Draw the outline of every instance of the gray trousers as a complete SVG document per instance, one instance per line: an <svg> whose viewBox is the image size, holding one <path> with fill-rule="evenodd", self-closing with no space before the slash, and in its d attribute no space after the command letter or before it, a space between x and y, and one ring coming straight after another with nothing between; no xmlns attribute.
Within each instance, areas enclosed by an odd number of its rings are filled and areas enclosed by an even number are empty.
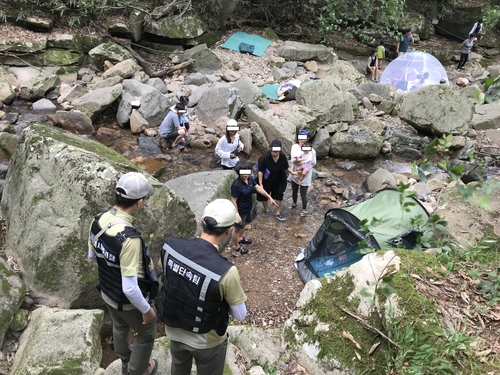
<svg viewBox="0 0 500 375"><path fill-rule="evenodd" d="M197 368L197 375L222 375L224 369L227 347L227 339L223 343L215 347L207 349L196 349L177 341L171 341L170 348L172 358L171 371L171 375L190 375L191 371L193 358L195 359Z"/></svg>
<svg viewBox="0 0 500 375"><path fill-rule="evenodd" d="M123 363L128 363L128 369L131 375L142 375L147 368L154 343L156 332L156 320L150 324L144 325L141 312L136 309L124 311L119 311L113 308L108 305L108 309L110 313L113 323L113 336L114 350ZM132 349L130 347L130 329L133 329L137 334Z"/></svg>

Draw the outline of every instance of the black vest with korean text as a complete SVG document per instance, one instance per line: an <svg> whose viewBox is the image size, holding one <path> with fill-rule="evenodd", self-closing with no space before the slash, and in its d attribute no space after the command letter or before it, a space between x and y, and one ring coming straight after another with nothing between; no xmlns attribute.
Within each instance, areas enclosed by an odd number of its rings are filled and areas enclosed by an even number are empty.
<svg viewBox="0 0 500 375"><path fill-rule="evenodd" d="M111 299L118 304L118 310L122 310L122 306L131 303L122 291L122 286L120 264L120 253L122 249L123 242L128 238L141 238L141 253L144 272L144 278L138 279L138 285L143 295L147 299L153 299L157 293L158 283L155 272L148 267L150 260L149 251L148 247L142 239L140 233L134 228L130 226L125 226L124 230L118 233L114 236L107 235L105 231L95 242L94 238L102 229L98 221L103 214L103 212L95 217L91 227L90 236L95 252L98 266L99 282L98 289L104 293Z"/></svg>
<svg viewBox="0 0 500 375"><path fill-rule="evenodd" d="M226 300L220 294L220 281L233 265L219 254L216 248L210 243L203 239L186 240L170 237L165 242L161 253L163 268L162 278L163 282L161 301L158 307L158 318L169 327L180 328L188 331L201 334L215 330L220 337L225 334L229 320L229 306Z"/></svg>

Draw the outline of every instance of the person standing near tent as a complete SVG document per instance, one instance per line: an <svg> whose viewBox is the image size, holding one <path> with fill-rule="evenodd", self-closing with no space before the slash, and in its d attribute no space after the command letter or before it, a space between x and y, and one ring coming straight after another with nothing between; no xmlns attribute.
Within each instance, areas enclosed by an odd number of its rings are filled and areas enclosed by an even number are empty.
<svg viewBox="0 0 500 375"><path fill-rule="evenodd" d="M234 168L239 177L235 179L231 187L231 200L235 207L241 219L241 223L235 223L232 231L233 255L238 256L237 252L242 255L248 253L248 249L240 245L248 245L252 244L252 240L244 236L245 229L246 225L252 221L251 213L253 205L252 197L254 193L259 193L268 199L272 206L277 206L276 202L273 199L261 186L257 184L251 174L252 165L245 161L239 161Z"/></svg>
<svg viewBox="0 0 500 375"><path fill-rule="evenodd" d="M367 72L371 73L371 77L373 82L378 82L378 65L377 50L373 49L368 59L367 66Z"/></svg>
<svg viewBox="0 0 500 375"><path fill-rule="evenodd" d="M239 134L237 134L239 127L236 120L231 119L227 122L226 129L226 134L219 139L216 146L215 151L216 155L221 158L221 164L223 169L233 169L239 160L238 153L242 151L244 146L240 139Z"/></svg>
<svg viewBox="0 0 500 375"><path fill-rule="evenodd" d="M298 206L297 205L298 194L300 190L301 201L302 205L302 210L300 215L303 217L307 215L307 192L308 188L311 184L312 180L312 168L306 175L300 184L299 184L291 177L292 195L292 203L290 207L292 209ZM296 169L299 164L296 157L298 157L303 153L302 149L303 145L307 142L309 133L305 128L299 131L297 136L298 140L296 144L292 145L291 152L291 160L292 170L296 172ZM311 152L313 156L311 163L314 166L316 163L316 154L315 150L311 147Z"/></svg>
<svg viewBox="0 0 500 375"><path fill-rule="evenodd" d="M473 26L470 32L469 31L469 35L474 34L475 34L478 40L482 38L481 37L483 29L483 20L480 18Z"/></svg>
<svg viewBox="0 0 500 375"><path fill-rule="evenodd" d="M258 162L258 177L259 185L263 187L266 192L274 199L277 205L276 208L276 219L280 221L284 221L287 219L281 215L281 210L284 194L287 184L287 171L294 175L298 174L290 168L286 157L282 151L282 144L280 140L276 139L271 142L270 151L262 156ZM257 200L262 202L264 210L262 215L267 215L269 210L267 197L257 193Z"/></svg>
<svg viewBox="0 0 500 375"><path fill-rule="evenodd" d="M409 28L405 30L405 34L403 36L402 34L402 39L398 42L396 51L398 54L398 56L405 54L408 50L409 45L414 43L414 39L411 30Z"/></svg>
<svg viewBox="0 0 500 375"><path fill-rule="evenodd" d="M475 34L470 34L468 39L464 40L464 41L461 45L462 48L459 62L457 66L457 70L460 71L464 66L468 60L469 54L474 44L474 41L477 41Z"/></svg>

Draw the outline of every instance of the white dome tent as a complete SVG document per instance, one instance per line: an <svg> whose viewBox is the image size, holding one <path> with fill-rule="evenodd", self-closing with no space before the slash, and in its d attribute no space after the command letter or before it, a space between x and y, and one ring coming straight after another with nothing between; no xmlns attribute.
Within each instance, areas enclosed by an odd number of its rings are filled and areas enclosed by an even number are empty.
<svg viewBox="0 0 500 375"><path fill-rule="evenodd" d="M430 85L444 83L449 84L447 75L442 65L439 60L430 54L423 52L410 52L402 55L391 62L385 69L380 80L381 84L390 84L407 92L412 91L420 87Z"/></svg>

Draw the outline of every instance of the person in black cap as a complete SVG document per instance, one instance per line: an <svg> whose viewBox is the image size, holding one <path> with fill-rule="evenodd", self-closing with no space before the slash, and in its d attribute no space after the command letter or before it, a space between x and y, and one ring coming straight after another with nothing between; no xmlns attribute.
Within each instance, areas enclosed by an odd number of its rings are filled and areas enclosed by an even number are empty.
<svg viewBox="0 0 500 375"><path fill-rule="evenodd" d="M177 103L173 111L171 110L164 119L161 124L159 128L159 135L168 140L173 140L172 147L177 147L183 150L184 146L180 141L184 136L186 132L186 129L180 125L180 119L182 115L186 113L185 105L181 103Z"/></svg>
<svg viewBox="0 0 500 375"><path fill-rule="evenodd" d="M133 220L132 214L142 209L155 190L141 173L131 172L122 176L116 185L115 204L109 211L97 215L91 225L90 230L88 257L97 261L99 280L99 288L110 313L113 324L113 336L114 350L122 362L122 375L152 375L157 371L158 363L155 359L150 359L156 332L156 313L150 302L154 299L158 288L158 284L147 245L143 241L139 232L132 226ZM130 332L132 328L137 334L134 344L130 347Z"/></svg>
<svg viewBox="0 0 500 375"><path fill-rule="evenodd" d="M277 205L276 212L276 218L280 221L284 221L287 219L281 215L281 210L284 194L287 184L287 171L293 175L297 173L291 169L286 156L282 151L282 142L276 139L271 142L270 151L262 156L258 162L258 179L259 185L263 187L266 192L268 192L275 201ZM257 200L262 202L264 210L262 214L267 215L268 213L268 199L264 196L260 194L257 194Z"/></svg>

